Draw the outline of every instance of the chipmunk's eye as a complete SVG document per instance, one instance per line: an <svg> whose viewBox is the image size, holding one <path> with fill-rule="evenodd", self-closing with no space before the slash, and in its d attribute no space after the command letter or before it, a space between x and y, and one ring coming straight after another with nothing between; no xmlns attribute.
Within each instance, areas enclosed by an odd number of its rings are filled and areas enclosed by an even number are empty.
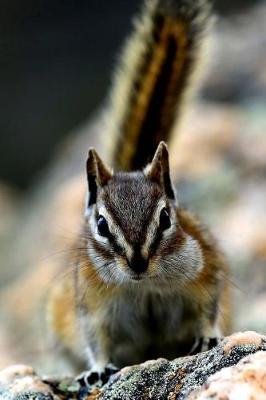
<svg viewBox="0 0 266 400"><path fill-rule="evenodd" d="M105 218L101 215L98 217L97 226L99 235L103 236L104 237L108 237L110 232L109 231L108 223L107 222Z"/></svg>
<svg viewBox="0 0 266 400"><path fill-rule="evenodd" d="M167 210L165 209L167 208L163 208L161 211L160 216L160 228L162 231L167 229L170 228L171 224L171 221Z"/></svg>

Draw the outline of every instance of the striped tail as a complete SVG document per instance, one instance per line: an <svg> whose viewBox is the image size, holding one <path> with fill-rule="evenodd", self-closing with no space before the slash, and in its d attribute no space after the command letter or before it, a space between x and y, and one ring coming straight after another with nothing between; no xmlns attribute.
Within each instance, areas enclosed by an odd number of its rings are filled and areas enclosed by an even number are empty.
<svg viewBox="0 0 266 400"><path fill-rule="evenodd" d="M181 112L185 94L190 83L190 79L199 61L203 39L206 35L211 19L211 10L210 3L206 0L146 0L140 17L135 23L133 32L127 41L116 72L110 96L110 107L107 113L107 134L110 139L111 148L110 155L110 163L117 170L132 170L141 169L152 157L160 140L169 141L171 131Z"/></svg>

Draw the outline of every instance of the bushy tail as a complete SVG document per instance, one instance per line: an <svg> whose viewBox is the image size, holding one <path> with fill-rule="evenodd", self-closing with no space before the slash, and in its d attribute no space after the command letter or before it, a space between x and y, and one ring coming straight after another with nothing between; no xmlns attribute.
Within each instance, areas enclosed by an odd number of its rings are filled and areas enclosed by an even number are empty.
<svg viewBox="0 0 266 400"><path fill-rule="evenodd" d="M210 3L206 0L146 0L141 15L135 23L133 32L127 41L116 72L113 86L110 97L110 108L107 114L107 131L111 144L111 163L114 168L120 170L132 170L142 168L151 158L160 140L168 141L172 127L178 118L186 90L189 86L190 79L198 63L202 40L209 26L211 11Z"/></svg>

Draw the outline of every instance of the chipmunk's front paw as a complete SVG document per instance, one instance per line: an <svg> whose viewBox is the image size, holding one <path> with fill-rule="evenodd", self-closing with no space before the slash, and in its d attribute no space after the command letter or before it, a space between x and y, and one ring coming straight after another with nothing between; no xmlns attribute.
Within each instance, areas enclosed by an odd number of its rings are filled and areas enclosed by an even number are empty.
<svg viewBox="0 0 266 400"><path fill-rule="evenodd" d="M192 355L194 355L198 353L210 350L219 344L223 338L221 337L202 337L200 338L196 338L193 346L189 354Z"/></svg>
<svg viewBox="0 0 266 400"><path fill-rule="evenodd" d="M102 370L90 369L92 370L82 372L79 376L76 377L76 381L80 383L81 386L87 386L99 384L101 386L108 382L109 378L114 374L120 370L112 364L107 364L107 366Z"/></svg>

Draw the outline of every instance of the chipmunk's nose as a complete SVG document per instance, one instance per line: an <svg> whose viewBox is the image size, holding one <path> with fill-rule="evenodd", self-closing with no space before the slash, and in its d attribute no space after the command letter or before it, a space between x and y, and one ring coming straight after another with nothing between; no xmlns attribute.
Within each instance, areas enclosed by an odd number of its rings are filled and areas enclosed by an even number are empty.
<svg viewBox="0 0 266 400"><path fill-rule="evenodd" d="M139 274L140 274L146 271L148 267L148 260L144 259L139 253L136 253L131 260L131 261L128 262L129 267L135 272Z"/></svg>

